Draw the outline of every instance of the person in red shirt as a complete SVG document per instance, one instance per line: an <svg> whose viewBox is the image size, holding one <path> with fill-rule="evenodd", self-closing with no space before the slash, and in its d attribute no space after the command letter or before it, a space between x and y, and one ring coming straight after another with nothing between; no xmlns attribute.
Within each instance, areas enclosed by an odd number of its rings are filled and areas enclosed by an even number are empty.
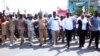
<svg viewBox="0 0 100 56"><path fill-rule="evenodd" d="M2 37L2 23L6 22L5 21L3 14L0 12L0 37L2 41L2 46L4 44L5 38Z"/></svg>
<svg viewBox="0 0 100 56"><path fill-rule="evenodd" d="M2 15L0 11L0 45L2 43L1 34L1 21Z"/></svg>

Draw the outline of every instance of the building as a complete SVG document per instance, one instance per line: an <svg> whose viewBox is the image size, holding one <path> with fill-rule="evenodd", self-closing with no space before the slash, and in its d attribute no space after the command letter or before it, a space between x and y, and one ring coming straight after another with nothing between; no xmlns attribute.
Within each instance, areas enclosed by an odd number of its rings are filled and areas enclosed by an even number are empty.
<svg viewBox="0 0 100 56"><path fill-rule="evenodd" d="M98 0L69 0L69 8L71 13L75 11L79 6L83 6L87 7L92 6L96 6L97 8L97 4Z"/></svg>
<svg viewBox="0 0 100 56"><path fill-rule="evenodd" d="M98 2L97 10L100 14L100 0Z"/></svg>

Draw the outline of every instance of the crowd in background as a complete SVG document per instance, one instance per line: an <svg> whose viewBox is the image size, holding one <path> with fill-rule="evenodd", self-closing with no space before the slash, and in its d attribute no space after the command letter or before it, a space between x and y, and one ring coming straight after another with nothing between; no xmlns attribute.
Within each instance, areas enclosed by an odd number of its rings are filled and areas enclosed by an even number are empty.
<svg viewBox="0 0 100 56"><path fill-rule="evenodd" d="M27 15L18 13L17 14L13 13L14 14L5 15L5 11L1 12L0 13L0 41L1 45L2 45L6 44L7 38L10 42L9 45L12 46L13 46L17 39L20 39L20 46L23 45L26 40L24 39L27 38L29 39L30 46L31 46L35 43L31 42L35 39L33 38L37 38L37 39L39 42L40 43L39 46L43 46L43 44L47 43L48 41L50 45L58 45L58 41L62 40L61 41L61 42L66 44L68 48L69 48L71 44L71 40L72 41L76 39L79 39L79 48L80 48L84 47L85 41L88 37L89 40L90 38L88 47L90 47L93 40L94 38L95 40L94 39L95 43L95 46L98 51L99 46L100 30L100 13L96 12L95 13L90 15L85 12L83 13L79 16L78 17L76 13L66 13L66 15L61 15L63 16L57 15L57 13L55 11L51 14L44 14L41 12L38 13L33 16L34 15L28 14Z"/></svg>

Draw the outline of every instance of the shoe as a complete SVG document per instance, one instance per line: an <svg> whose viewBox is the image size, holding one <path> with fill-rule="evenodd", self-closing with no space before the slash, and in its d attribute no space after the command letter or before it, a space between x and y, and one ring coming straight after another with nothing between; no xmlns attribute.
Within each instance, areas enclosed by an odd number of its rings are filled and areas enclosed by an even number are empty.
<svg viewBox="0 0 100 56"><path fill-rule="evenodd" d="M14 45L12 44L8 45L11 47Z"/></svg>
<svg viewBox="0 0 100 56"><path fill-rule="evenodd" d="M99 50L98 46L97 48L96 46L96 50Z"/></svg>
<svg viewBox="0 0 100 56"><path fill-rule="evenodd" d="M84 45L81 46L84 47Z"/></svg>
<svg viewBox="0 0 100 56"><path fill-rule="evenodd" d="M1 45L4 45L6 43L1 43Z"/></svg>
<svg viewBox="0 0 100 56"><path fill-rule="evenodd" d="M69 47L68 45L67 49L71 48Z"/></svg>
<svg viewBox="0 0 100 56"><path fill-rule="evenodd" d="M20 47L24 42L24 40L22 40L20 44Z"/></svg>
<svg viewBox="0 0 100 56"><path fill-rule="evenodd" d="M57 45L57 41L56 43L53 44L56 45Z"/></svg>
<svg viewBox="0 0 100 56"><path fill-rule="evenodd" d="M58 38L58 40L56 41L58 41L62 38Z"/></svg>
<svg viewBox="0 0 100 56"><path fill-rule="evenodd" d="M74 37L73 40L76 40Z"/></svg>
<svg viewBox="0 0 100 56"><path fill-rule="evenodd" d="M34 46L30 44L29 46L32 47L30 46Z"/></svg>
<svg viewBox="0 0 100 56"><path fill-rule="evenodd" d="M68 48L69 50L70 46L69 44L67 48Z"/></svg>
<svg viewBox="0 0 100 56"><path fill-rule="evenodd" d="M76 44L78 44L78 41L75 41Z"/></svg>
<svg viewBox="0 0 100 56"><path fill-rule="evenodd" d="M53 44L50 44L50 46L53 46Z"/></svg>
<svg viewBox="0 0 100 56"><path fill-rule="evenodd" d="M92 46L90 45L89 43L88 47Z"/></svg>
<svg viewBox="0 0 100 56"><path fill-rule="evenodd" d="M30 46L33 46L33 43L30 43Z"/></svg>
<svg viewBox="0 0 100 56"><path fill-rule="evenodd" d="M62 43L65 43L63 40Z"/></svg>
<svg viewBox="0 0 100 56"><path fill-rule="evenodd" d="M46 43L46 40L43 42Z"/></svg>
<svg viewBox="0 0 100 56"><path fill-rule="evenodd" d="M82 46L79 46L79 48L82 48Z"/></svg>
<svg viewBox="0 0 100 56"><path fill-rule="evenodd" d="M89 45L86 47L89 48L91 46Z"/></svg>
<svg viewBox="0 0 100 56"><path fill-rule="evenodd" d="M53 45L53 47L57 47L57 45Z"/></svg>
<svg viewBox="0 0 100 56"><path fill-rule="evenodd" d="M41 47L42 45L43 44L38 45Z"/></svg>

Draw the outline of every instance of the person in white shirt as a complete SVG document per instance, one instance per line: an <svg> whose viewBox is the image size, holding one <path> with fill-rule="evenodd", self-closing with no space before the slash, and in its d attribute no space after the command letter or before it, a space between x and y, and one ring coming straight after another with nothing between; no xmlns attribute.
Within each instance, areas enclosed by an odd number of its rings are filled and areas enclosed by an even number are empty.
<svg viewBox="0 0 100 56"><path fill-rule="evenodd" d="M57 43L57 39L59 36L58 37L60 26L60 19L56 16L56 12L53 12L53 15L48 22L49 24L50 22L50 27L52 34L52 41L55 46Z"/></svg>
<svg viewBox="0 0 100 56"><path fill-rule="evenodd" d="M32 43L32 41L34 33L34 24L35 20L31 17L33 16L29 16L26 22L28 31L28 35L30 46L34 45Z"/></svg>
<svg viewBox="0 0 100 56"><path fill-rule="evenodd" d="M87 34L87 32L89 25L86 17L83 16L85 15L82 15L80 20L78 20L78 26L79 24L78 29L79 41L79 46L80 48L84 46L85 40L85 38Z"/></svg>
<svg viewBox="0 0 100 56"><path fill-rule="evenodd" d="M61 25L59 35L61 36L58 36L62 39L62 43L66 42L64 40L65 35L64 32L65 32L64 25L64 20L65 22L64 16L61 16L60 19L61 20L60 25Z"/></svg>
<svg viewBox="0 0 100 56"><path fill-rule="evenodd" d="M77 16L75 12L71 14L73 15L71 16L73 20L73 40L75 40L76 33L77 31L76 27L77 23Z"/></svg>
<svg viewBox="0 0 100 56"><path fill-rule="evenodd" d="M70 47L70 43L72 36L73 31L72 33L73 27L73 20L70 16L70 13L67 13L66 16L64 23L64 25L66 36L68 48Z"/></svg>

